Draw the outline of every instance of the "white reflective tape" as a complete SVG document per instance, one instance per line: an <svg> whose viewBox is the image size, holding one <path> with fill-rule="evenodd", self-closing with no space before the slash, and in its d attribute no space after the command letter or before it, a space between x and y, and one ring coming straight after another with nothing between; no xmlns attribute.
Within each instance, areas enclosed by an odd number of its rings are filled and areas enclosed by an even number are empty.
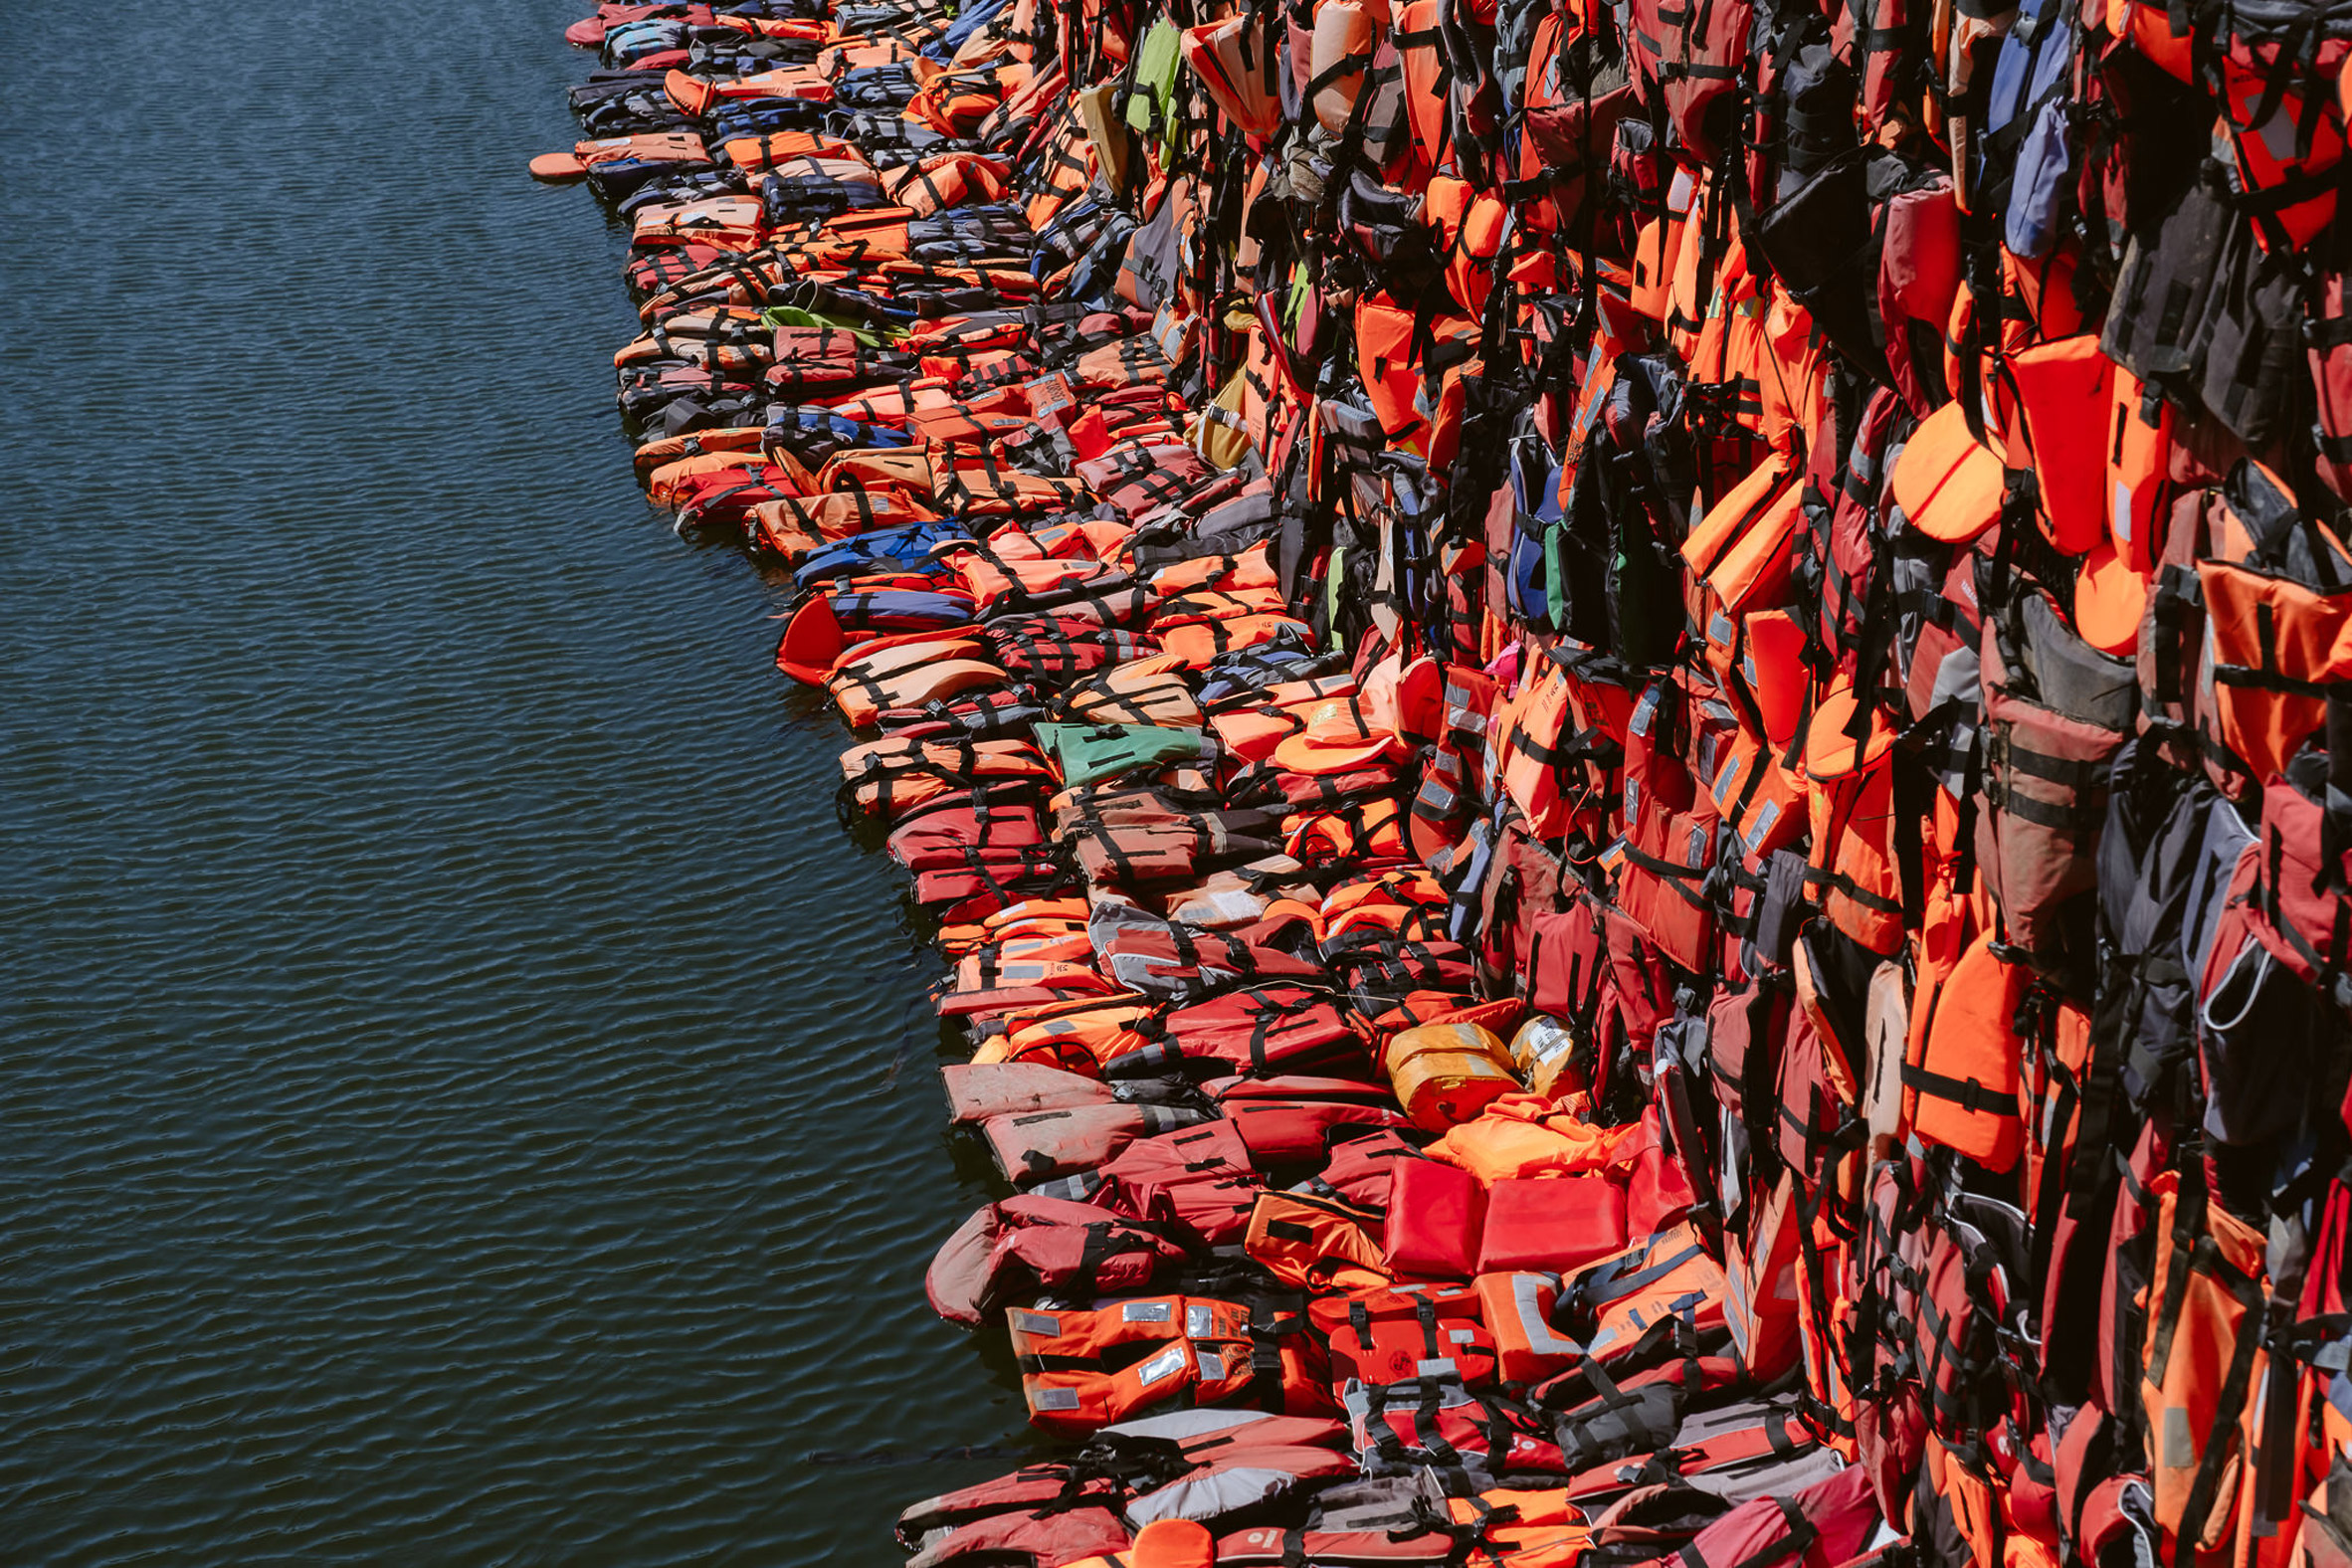
<svg viewBox="0 0 2352 1568"><path fill-rule="evenodd" d="M1637 704L1629 721L1628 728L1631 734L1648 734L1654 717L1661 703L1663 690L1654 683L1647 687Z"/></svg>
<svg viewBox="0 0 2352 1568"><path fill-rule="evenodd" d="M1066 1388L1049 1388L1030 1392L1030 1409L1037 1412L1060 1411L1078 1411L1080 1403L1078 1391Z"/></svg>
<svg viewBox="0 0 2352 1568"><path fill-rule="evenodd" d="M1173 1322L1174 1305L1168 1300L1125 1301L1120 1308L1120 1321L1125 1322Z"/></svg>
<svg viewBox="0 0 2352 1568"><path fill-rule="evenodd" d="M1214 1326L1212 1310L1204 1305L1188 1304L1186 1310L1186 1334L1194 1338L1204 1338L1209 1336Z"/></svg>
<svg viewBox="0 0 2352 1568"><path fill-rule="evenodd" d="M1147 1387L1157 1382L1184 1373L1191 1360L1186 1345L1177 1344L1139 1364L1136 1369L1137 1382L1142 1386Z"/></svg>
<svg viewBox="0 0 2352 1568"><path fill-rule="evenodd" d="M1049 1337L1058 1335L1060 1331L1058 1318L1052 1314L1023 1309L1013 1309L1008 1312L1008 1324L1014 1332Z"/></svg>

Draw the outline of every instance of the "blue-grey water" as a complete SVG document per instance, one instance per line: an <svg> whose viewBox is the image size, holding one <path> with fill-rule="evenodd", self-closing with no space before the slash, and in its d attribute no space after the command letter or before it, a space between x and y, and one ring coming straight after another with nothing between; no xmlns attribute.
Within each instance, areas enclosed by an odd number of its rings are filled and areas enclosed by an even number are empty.
<svg viewBox="0 0 2352 1568"><path fill-rule="evenodd" d="M894 1561L886 1520L908 1498L1006 1466L883 1464L888 1456L1009 1441L1020 1412L1006 1380L921 1304L922 1264L985 1189L942 1134L923 952L903 929L895 877L837 833L829 802L841 732L769 667L778 598L734 553L683 545L638 495L611 406L610 355L634 322L617 276L623 241L582 190L534 186L525 161L574 139L561 93L592 61L560 43L566 0L292 3L10 9L0 238L7 440L0 444L0 1564L797 1564Z"/></svg>

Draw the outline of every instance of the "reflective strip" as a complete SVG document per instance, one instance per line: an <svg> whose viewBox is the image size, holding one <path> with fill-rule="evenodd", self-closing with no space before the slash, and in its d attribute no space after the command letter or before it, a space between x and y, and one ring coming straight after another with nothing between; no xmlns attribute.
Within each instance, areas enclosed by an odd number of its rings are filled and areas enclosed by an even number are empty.
<svg viewBox="0 0 2352 1568"><path fill-rule="evenodd" d="M1172 1303L1164 1300L1126 1302L1121 1304L1120 1317L1121 1322L1172 1322L1174 1309Z"/></svg>
<svg viewBox="0 0 2352 1568"><path fill-rule="evenodd" d="M1059 1388L1050 1388L1031 1392L1029 1401L1031 1409L1038 1412L1059 1411L1078 1411L1080 1405L1078 1393L1075 1389Z"/></svg>
<svg viewBox="0 0 2352 1568"><path fill-rule="evenodd" d="M1648 734L1653 720L1661 703L1663 693L1659 686L1654 683L1646 688L1628 723L1628 734Z"/></svg>
<svg viewBox="0 0 2352 1568"><path fill-rule="evenodd" d="M1060 1331L1058 1318L1052 1314L1022 1309L1013 1309L1008 1312L1008 1322L1012 1332L1050 1337L1057 1336Z"/></svg>
<svg viewBox="0 0 2352 1568"><path fill-rule="evenodd" d="M1179 1343L1139 1364L1136 1369L1137 1384L1147 1387L1154 1383L1182 1373L1188 1365L1189 1355L1186 1347Z"/></svg>

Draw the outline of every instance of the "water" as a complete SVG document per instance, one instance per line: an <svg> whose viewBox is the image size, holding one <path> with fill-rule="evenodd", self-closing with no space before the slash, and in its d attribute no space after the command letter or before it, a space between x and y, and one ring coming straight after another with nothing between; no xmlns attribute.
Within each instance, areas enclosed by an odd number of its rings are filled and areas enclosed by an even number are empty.
<svg viewBox="0 0 2352 1568"><path fill-rule="evenodd" d="M1011 1379L921 1305L920 1269L985 1186L944 1133L922 987L936 969L902 930L894 875L838 835L828 804L841 732L769 669L777 596L733 553L682 545L638 495L610 405L610 352L630 334L617 233L582 192L533 186L524 162L573 138L561 94L590 64L559 41L571 2L18 9L0 75L11 109L0 192L0 303L10 434L0 472L0 1561L18 1564L890 1563L886 1521L909 1498L1007 1467L875 1463L947 1446L1004 1444L1021 1423Z"/></svg>

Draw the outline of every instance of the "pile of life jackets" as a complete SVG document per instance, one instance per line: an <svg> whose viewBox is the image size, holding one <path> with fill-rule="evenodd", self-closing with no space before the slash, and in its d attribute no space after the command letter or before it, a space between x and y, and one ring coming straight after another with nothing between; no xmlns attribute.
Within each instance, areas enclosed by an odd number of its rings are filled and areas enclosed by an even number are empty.
<svg viewBox="0 0 2352 1568"><path fill-rule="evenodd" d="M969 0L609 4L569 31L601 67L572 97L585 139L533 168L586 181L624 216L643 332L614 355L641 480L683 530L737 541L792 584L777 665L841 709L841 815L898 862L952 971L934 1000L971 1046L945 1090L1004 1181L929 1267L934 1308L1003 1344L1056 1457L906 1510L915 1566L1435 1564L1751 1568L2347 1563L2352 1548L2352 323L2346 0Z"/></svg>

